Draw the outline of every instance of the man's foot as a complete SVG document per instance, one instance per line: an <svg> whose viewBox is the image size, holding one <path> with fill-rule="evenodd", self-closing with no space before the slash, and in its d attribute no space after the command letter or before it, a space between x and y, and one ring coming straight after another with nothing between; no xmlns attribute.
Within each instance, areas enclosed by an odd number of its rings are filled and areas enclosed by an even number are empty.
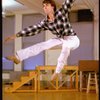
<svg viewBox="0 0 100 100"><path fill-rule="evenodd" d="M57 80L56 79L58 75L59 74L54 72L51 78L51 81Z"/></svg>
<svg viewBox="0 0 100 100"><path fill-rule="evenodd" d="M6 60L11 60L12 61L16 64L19 64L20 62L20 60L15 57L17 56L9 56L4 58L8 59Z"/></svg>

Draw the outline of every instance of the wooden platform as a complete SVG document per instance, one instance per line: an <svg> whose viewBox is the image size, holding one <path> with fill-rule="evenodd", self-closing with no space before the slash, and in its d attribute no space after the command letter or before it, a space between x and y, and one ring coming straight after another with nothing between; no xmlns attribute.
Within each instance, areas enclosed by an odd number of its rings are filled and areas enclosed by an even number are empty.
<svg viewBox="0 0 100 100"><path fill-rule="evenodd" d="M38 77L38 92L52 92L50 91L54 92L57 91L55 92L62 91L78 91L78 66L65 66L61 73L55 81L53 82L50 81L51 76L56 68L56 66L52 66L48 65L50 66L39 66L35 69L37 69ZM69 85L69 86L66 85L70 84Z"/></svg>
<svg viewBox="0 0 100 100"><path fill-rule="evenodd" d="M78 66L64 66L64 68L61 73L60 73L55 81L51 82L51 80L50 80L52 75L54 72L56 68L56 66L52 66L48 65L50 66L37 66L35 72L34 71L30 72L32 71L29 72L29 76L21 76L20 80L15 82L13 82L13 84L9 87L5 87L5 92L52 92L50 91L54 92L69 91L78 91ZM29 86L23 86L28 82L31 81L32 84Z"/></svg>

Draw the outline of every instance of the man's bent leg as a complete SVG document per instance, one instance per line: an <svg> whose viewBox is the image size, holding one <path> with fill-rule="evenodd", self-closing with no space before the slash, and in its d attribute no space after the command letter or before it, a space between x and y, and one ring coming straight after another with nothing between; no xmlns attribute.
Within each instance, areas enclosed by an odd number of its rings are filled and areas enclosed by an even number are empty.
<svg viewBox="0 0 100 100"><path fill-rule="evenodd" d="M66 64L67 59L70 54L70 48L63 48L60 55L58 59L58 63L55 71L51 78L51 80L55 80L56 79L58 75L61 71L63 69L65 62Z"/></svg>

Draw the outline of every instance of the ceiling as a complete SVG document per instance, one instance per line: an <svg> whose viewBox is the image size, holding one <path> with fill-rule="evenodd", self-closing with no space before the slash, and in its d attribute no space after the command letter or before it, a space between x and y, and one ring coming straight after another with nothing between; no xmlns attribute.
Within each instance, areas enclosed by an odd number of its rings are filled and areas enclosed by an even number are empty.
<svg viewBox="0 0 100 100"><path fill-rule="evenodd" d="M2 8L4 12L5 10L6 14L13 14L17 12L21 12L26 13L31 12L38 13L36 12L44 14L42 7L42 1L44 0L2 0ZM94 10L94 7L98 5L99 5L99 0L76 0L73 5L74 5L72 8L72 10L85 9L89 9ZM60 7L61 5L64 1L65 0L55 0L55 1L57 5L57 7Z"/></svg>

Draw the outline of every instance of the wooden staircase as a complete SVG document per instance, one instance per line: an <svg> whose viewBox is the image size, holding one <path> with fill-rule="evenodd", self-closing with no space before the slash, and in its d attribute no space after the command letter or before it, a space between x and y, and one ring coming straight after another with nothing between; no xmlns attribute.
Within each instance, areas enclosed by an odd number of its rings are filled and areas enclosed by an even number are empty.
<svg viewBox="0 0 100 100"><path fill-rule="evenodd" d="M37 73L34 69L34 71L29 71L28 74L29 72L28 76L21 76L20 81L13 82L11 86L7 87L5 87L4 91L7 92L12 92L10 93L15 92L34 92L35 91L36 93L37 89L37 85L36 87L37 83ZM34 81L34 86L31 87L35 87L34 88L30 90L26 90L20 89L20 88L30 81L32 81L30 80Z"/></svg>

